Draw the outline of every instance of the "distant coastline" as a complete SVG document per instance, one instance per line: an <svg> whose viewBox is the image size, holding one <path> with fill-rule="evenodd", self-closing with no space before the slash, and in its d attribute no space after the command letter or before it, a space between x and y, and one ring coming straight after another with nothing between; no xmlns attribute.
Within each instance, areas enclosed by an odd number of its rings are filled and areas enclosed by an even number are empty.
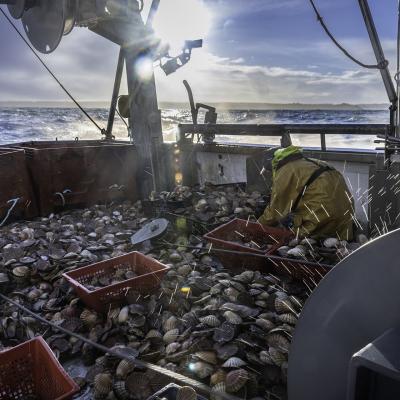
<svg viewBox="0 0 400 400"><path fill-rule="evenodd" d="M389 106L386 104L350 104L346 103L336 104L317 104L295 103L245 103L223 102L208 104L217 108L217 110L308 110L351 111L374 110L387 110ZM74 104L70 102L56 101L9 101L11 102L0 101L0 108L23 108L27 107L32 108L75 108ZM166 102L160 101L159 105L161 109L189 109L188 103L178 102ZM81 104L87 108L109 108L109 102L104 102L82 101Z"/></svg>

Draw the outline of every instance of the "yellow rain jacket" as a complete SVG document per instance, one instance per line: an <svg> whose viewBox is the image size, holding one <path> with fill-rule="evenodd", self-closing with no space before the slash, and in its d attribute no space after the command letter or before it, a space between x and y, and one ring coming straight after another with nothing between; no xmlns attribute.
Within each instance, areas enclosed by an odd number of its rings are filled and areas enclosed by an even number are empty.
<svg viewBox="0 0 400 400"><path fill-rule="evenodd" d="M322 161L303 158L302 149L293 145L287 148L277 150L272 161L273 173L273 184L270 204L259 219L260 223L267 226L276 226L289 214L293 213L293 232L300 237L307 237L312 236L317 238L330 237L338 237L342 240L351 240L353 236L354 203L343 176L337 171ZM306 185L312 175L322 167L330 168L324 171L307 187ZM297 199L299 200L296 209L293 209ZM299 196L300 192L304 194Z"/></svg>

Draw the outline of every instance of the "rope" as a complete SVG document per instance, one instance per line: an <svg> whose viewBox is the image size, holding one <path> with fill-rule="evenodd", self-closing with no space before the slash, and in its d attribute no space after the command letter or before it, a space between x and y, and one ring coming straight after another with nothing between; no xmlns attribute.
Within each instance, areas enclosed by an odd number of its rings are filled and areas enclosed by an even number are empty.
<svg viewBox="0 0 400 400"><path fill-rule="evenodd" d="M377 69L381 70L387 68L388 64L389 64L387 60L377 65L375 64L372 65L363 63L350 54L335 38L326 25L324 21L315 4L314 0L309 0L318 20L326 33L332 41L345 55L347 57L355 63L364 68L371 69Z"/></svg>
<svg viewBox="0 0 400 400"><path fill-rule="evenodd" d="M8 210L6 215L0 224L0 228L1 227L5 224L9 217L11 213L20 199L21 198L14 198L16 199L12 199L8 201L7 200L7 204L13 202L12 206Z"/></svg>
<svg viewBox="0 0 400 400"><path fill-rule="evenodd" d="M16 26L7 15L1 7L0 10L3 15L13 28L39 61L59 85L62 89L81 111L96 127L102 134L105 134L105 129L100 127L97 123L88 113L78 102L72 95L64 86L50 69L41 58L30 44L25 38Z"/></svg>
<svg viewBox="0 0 400 400"><path fill-rule="evenodd" d="M206 385L195 380L153 364L139 360L129 355L129 349L127 350L127 354L125 354L121 351L116 351L86 338L79 334L73 332L45 319L17 302L0 293L0 298L9 303L15 306L38 321L51 327L56 331L60 331L70 336L72 336L97 349L104 353L107 353L116 357L122 360L123 359L130 361L140 368L146 368L166 376L187 386L191 386L198 391L210 394L212 389ZM219 397L229 400L238 400L237 397L224 393L218 393Z"/></svg>

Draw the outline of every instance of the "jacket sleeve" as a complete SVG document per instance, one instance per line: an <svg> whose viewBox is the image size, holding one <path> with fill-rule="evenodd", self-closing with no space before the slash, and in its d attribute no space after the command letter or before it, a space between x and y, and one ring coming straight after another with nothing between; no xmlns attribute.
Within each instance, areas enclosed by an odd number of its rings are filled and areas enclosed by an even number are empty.
<svg viewBox="0 0 400 400"><path fill-rule="evenodd" d="M270 226L274 226L278 225L281 219L288 214L290 206L288 199L287 193L289 188L290 183L290 179L284 174L278 171L274 179L271 195L271 201L265 210L263 214L257 221L263 225Z"/></svg>

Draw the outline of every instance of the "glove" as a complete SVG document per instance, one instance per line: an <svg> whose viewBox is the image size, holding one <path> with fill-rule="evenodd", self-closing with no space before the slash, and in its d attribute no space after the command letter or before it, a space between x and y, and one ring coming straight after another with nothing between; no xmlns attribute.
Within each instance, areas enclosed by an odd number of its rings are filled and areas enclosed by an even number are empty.
<svg viewBox="0 0 400 400"><path fill-rule="evenodd" d="M284 217L280 220L280 224L284 227L288 229L292 228L294 225L294 214L292 213L290 213Z"/></svg>

